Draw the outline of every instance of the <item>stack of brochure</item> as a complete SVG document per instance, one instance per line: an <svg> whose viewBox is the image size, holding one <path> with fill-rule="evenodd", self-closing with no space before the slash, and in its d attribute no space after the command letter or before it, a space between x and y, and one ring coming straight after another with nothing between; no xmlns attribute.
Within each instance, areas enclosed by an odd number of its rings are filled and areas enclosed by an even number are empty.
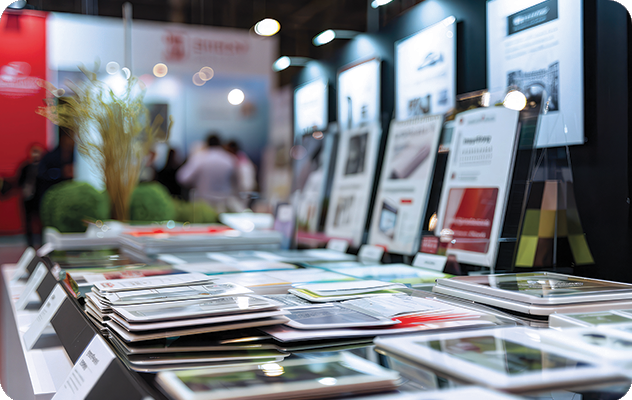
<svg viewBox="0 0 632 400"><path fill-rule="evenodd" d="M390 295L400 293L396 290L406 288L403 284L395 283L391 283L374 280L357 280L359 281L343 282L319 283L296 285L293 289L289 289L289 292L297 296L312 302L327 302L347 300L356 298L371 297L383 295Z"/></svg>
<svg viewBox="0 0 632 400"><path fill-rule="evenodd" d="M484 327L494 326L493 317L487 314L440 301L436 299L415 297L403 293L366 297L335 303L326 303L306 305L298 303L294 306L290 305L291 299L283 299L289 321L282 325L260 329L280 342L285 342L369 337L392 334L455 328Z"/></svg>
<svg viewBox="0 0 632 400"><path fill-rule="evenodd" d="M438 279L451 277L451 275L429 269L411 266L406 264L397 263L393 264L384 264L353 262L342 262L340 263L331 263L313 264L314 267L321 268L347 275L360 279L369 279L378 280L386 282L401 283L412 285L433 284Z"/></svg>

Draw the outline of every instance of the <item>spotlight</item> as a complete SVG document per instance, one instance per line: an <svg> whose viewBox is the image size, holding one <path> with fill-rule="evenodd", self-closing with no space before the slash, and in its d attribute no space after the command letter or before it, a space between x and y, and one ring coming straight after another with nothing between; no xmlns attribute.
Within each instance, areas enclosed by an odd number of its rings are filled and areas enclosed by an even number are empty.
<svg viewBox="0 0 632 400"><path fill-rule="evenodd" d="M230 104L235 105L239 105L244 101L245 97L244 92L239 89L233 89L228 95L228 100Z"/></svg>
<svg viewBox="0 0 632 400"><path fill-rule="evenodd" d="M373 8L377 8L381 6L385 5L393 1L391 0L373 0L371 4L372 9Z"/></svg>
<svg viewBox="0 0 632 400"><path fill-rule="evenodd" d="M522 92L518 90L512 89L507 94L503 102L504 107L513 110L519 111L523 110L527 103L527 98Z"/></svg>
<svg viewBox="0 0 632 400"><path fill-rule="evenodd" d="M273 63L272 69L277 72L284 70L291 66L305 66L308 62L313 60L311 58L303 57L294 57L282 56Z"/></svg>
<svg viewBox="0 0 632 400"><path fill-rule="evenodd" d="M168 71L168 67L163 63L159 63L154 66L153 71L154 75L159 78L161 78L167 75Z"/></svg>
<svg viewBox="0 0 632 400"><path fill-rule="evenodd" d="M272 18L267 18L260 21L255 25L254 29L255 33L261 36L272 36L276 34L280 29L280 23Z"/></svg>
<svg viewBox="0 0 632 400"><path fill-rule="evenodd" d="M328 43L336 39L352 39L360 33L356 31L346 30L336 30L328 29L315 36L313 39L313 44L316 46L320 46Z"/></svg>

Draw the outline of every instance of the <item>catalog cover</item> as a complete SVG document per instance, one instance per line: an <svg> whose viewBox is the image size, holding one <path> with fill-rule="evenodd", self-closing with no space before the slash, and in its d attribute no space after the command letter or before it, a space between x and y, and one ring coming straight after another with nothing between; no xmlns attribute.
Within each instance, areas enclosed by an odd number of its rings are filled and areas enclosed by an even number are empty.
<svg viewBox="0 0 632 400"><path fill-rule="evenodd" d="M496 260L499 235L503 220L510 181L513 171L518 131L518 112L501 107L477 109L458 114L440 200L436 234L439 235L443 229L451 231L455 242L448 247L448 254L456 254L459 262L489 267L493 267Z"/></svg>
<svg viewBox="0 0 632 400"><path fill-rule="evenodd" d="M405 120L412 117L447 113L455 106L456 80L456 20L454 16L450 16L442 21L396 43L396 119Z"/></svg>
<svg viewBox="0 0 632 400"><path fill-rule="evenodd" d="M433 174L443 118L437 115L424 118L419 117L406 121L392 121L386 148L385 156L369 234L369 244L383 246L391 253L413 255L419 247L421 227L426 209Z"/></svg>
<svg viewBox="0 0 632 400"><path fill-rule="evenodd" d="M487 3L488 71L488 87L494 91L515 87L522 91L528 98L540 96L544 90L550 98L548 113L542 117L537 147L550 147L568 144L584 144L584 111L583 94L583 60L582 1L572 0L494 0Z"/></svg>
<svg viewBox="0 0 632 400"><path fill-rule="evenodd" d="M380 120L380 60L374 58L342 69L338 75L338 118L340 131L344 131L375 122Z"/></svg>
<svg viewBox="0 0 632 400"><path fill-rule="evenodd" d="M326 221L325 230L326 235L333 238L347 239L352 241L354 246L359 246L362 242L374 180L381 130L378 123L368 125L341 132L334 177Z"/></svg>

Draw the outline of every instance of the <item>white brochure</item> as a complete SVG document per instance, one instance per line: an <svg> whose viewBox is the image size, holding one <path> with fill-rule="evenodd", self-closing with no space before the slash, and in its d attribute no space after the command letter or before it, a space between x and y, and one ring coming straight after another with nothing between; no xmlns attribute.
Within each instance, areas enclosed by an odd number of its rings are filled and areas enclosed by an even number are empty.
<svg viewBox="0 0 632 400"><path fill-rule="evenodd" d="M21 278L26 272L28 266L33 259L36 255L35 251L32 247L28 247L24 252L16 265L16 269L12 277L11 281L14 282Z"/></svg>
<svg viewBox="0 0 632 400"><path fill-rule="evenodd" d="M46 275L48 271L46 267L43 263L39 263L27 282L15 305L17 311L25 310L24 309L28 303L31 296L36 290L42 282Z"/></svg>
<svg viewBox="0 0 632 400"><path fill-rule="evenodd" d="M442 229L450 232L454 240L447 250L448 254L455 254L459 262L489 267L493 267L496 260L500 231L504 218L509 186L513 171L518 132L518 112L502 107L491 107L467 111L456 116L456 124L445 174L439 207L436 235L440 235Z"/></svg>
<svg viewBox="0 0 632 400"><path fill-rule="evenodd" d="M179 286L184 286L208 283L213 279L203 273L184 273L186 274L166 275L162 275L139 278L135 278L112 280L103 281L94 283L94 287L98 292L105 293L125 291L149 289Z"/></svg>
<svg viewBox="0 0 632 400"><path fill-rule="evenodd" d="M396 67L396 120L404 120L417 116L444 114L450 111L455 105L456 83L456 18L451 16L395 44Z"/></svg>
<svg viewBox="0 0 632 400"><path fill-rule="evenodd" d="M380 59L373 58L357 64L346 67L339 71L338 78L338 117L339 129L342 132L372 123L379 123L380 119ZM336 162L342 162L339 157Z"/></svg>
<svg viewBox="0 0 632 400"><path fill-rule="evenodd" d="M379 122L341 132L335 171L325 228L326 236L350 240L354 246L359 246L362 242L374 180L376 164L381 132Z"/></svg>
<svg viewBox="0 0 632 400"><path fill-rule="evenodd" d="M369 232L369 244L384 246L390 253L413 255L419 248L422 225L434 172L436 156L442 128L443 116L436 115L428 117L420 117L405 121L392 121L385 152L385 156Z"/></svg>
<svg viewBox="0 0 632 400"><path fill-rule="evenodd" d="M63 302L67 297L66 293L63 289L60 284L57 284L44 303L40 308L38 316L31 324L29 328L25 333L23 337L24 343L27 350L31 350L34 345L42 334L45 329L61 306Z"/></svg>
<svg viewBox="0 0 632 400"><path fill-rule="evenodd" d="M78 400L85 399L112 362L116 357L103 338L97 333L75 364L63 385L52 398L52 400L64 400L73 399Z"/></svg>
<svg viewBox="0 0 632 400"><path fill-rule="evenodd" d="M537 145L543 147L584 143L584 64L582 16L583 12L583 2L576 0L493 0L487 2L487 23L488 53L487 61L488 85L490 91L500 91L512 86L519 89L529 98L537 98L544 90L550 97L548 114L541 117L540 132Z"/></svg>

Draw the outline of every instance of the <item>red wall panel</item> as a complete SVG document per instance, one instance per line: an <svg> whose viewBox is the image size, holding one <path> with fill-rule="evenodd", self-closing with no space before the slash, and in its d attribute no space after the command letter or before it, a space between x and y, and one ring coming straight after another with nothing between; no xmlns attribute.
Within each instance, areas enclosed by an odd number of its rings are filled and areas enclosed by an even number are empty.
<svg viewBox="0 0 632 400"><path fill-rule="evenodd" d="M46 13L28 11L20 12L5 11L0 20L0 177L11 177L16 175L20 166L27 158L30 147L36 143L42 145L46 144L46 119L35 114L37 107L43 105L42 100L45 96L45 91L36 85L36 79L46 79ZM23 229L21 214L21 201L18 190L14 190L12 196L0 198L0 234L20 233Z"/></svg>

